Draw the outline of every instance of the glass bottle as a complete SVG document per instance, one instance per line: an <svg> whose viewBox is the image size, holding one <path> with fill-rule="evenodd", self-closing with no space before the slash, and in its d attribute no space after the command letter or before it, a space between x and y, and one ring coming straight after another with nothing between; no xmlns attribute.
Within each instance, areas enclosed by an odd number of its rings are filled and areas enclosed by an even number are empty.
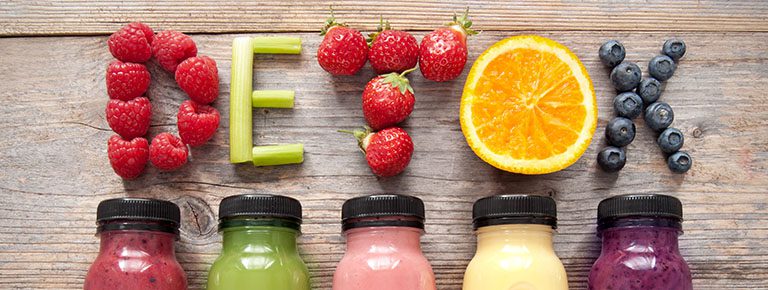
<svg viewBox="0 0 768 290"><path fill-rule="evenodd" d="M302 209L299 201L286 196L249 194L228 197L222 200L219 210L219 230L223 236L222 252L211 267L208 278L207 290L309 290L310 286L308 270L297 249L297 238L300 234L300 226L302 219Z"/></svg>
<svg viewBox="0 0 768 290"><path fill-rule="evenodd" d="M175 258L174 243L179 234L180 214L179 208L172 202L152 199L130 198L119 198L102 201L97 208L98 235L100 239L100 248L98 256L90 267L85 279L83 290L142 290L149 289L172 290L187 290L187 282L185 272Z"/></svg>
<svg viewBox="0 0 768 290"><path fill-rule="evenodd" d="M465 272L463 290L567 290L568 286L565 268L556 254L553 245L553 236L557 221L556 204L551 197L532 195L497 195L480 199L473 206L473 223L478 241L476 253Z"/></svg>
<svg viewBox="0 0 768 290"><path fill-rule="evenodd" d="M416 197L401 195L384 194L359 197L348 200L342 206L342 229L347 241L346 253L338 265L333 278L333 290L391 290L395 289L412 290L436 290L435 278L431 266L421 250L420 239L424 232L425 215L423 202Z"/></svg>
<svg viewBox="0 0 768 290"><path fill-rule="evenodd" d="M600 290L616 289L633 290L692 290L692 279L690 271L678 248L678 237L682 232L682 204L678 199L671 196L650 194L617 196L601 201L598 207L598 236L602 238L602 253L592 267L588 281L589 289Z"/></svg>

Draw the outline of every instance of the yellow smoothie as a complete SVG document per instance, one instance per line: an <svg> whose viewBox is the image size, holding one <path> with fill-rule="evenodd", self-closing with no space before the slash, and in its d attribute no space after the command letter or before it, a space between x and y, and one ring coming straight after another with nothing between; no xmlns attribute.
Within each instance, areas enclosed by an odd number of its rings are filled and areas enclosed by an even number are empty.
<svg viewBox="0 0 768 290"><path fill-rule="evenodd" d="M553 246L553 237L556 220L554 200L528 196L497 196L478 201L475 208L475 225L477 237L477 250L465 273L463 286L463 290L568 290L568 285L566 272L562 263L555 253ZM516 206L520 203L535 202L551 208L547 211L537 212L528 210L529 205ZM521 215L517 215L517 211L524 211ZM510 206L503 206L506 202Z"/></svg>

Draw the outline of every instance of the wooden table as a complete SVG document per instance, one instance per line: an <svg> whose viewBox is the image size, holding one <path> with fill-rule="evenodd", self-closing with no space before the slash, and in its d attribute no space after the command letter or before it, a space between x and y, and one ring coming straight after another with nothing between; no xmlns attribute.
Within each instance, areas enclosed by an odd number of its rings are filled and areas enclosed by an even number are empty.
<svg viewBox="0 0 768 290"><path fill-rule="evenodd" d="M585 289L587 274L601 247L595 233L596 206L601 199L623 193L667 193L679 197L685 204L685 232L679 245L692 269L696 289L768 289L768 23L768 1L552 1L380 1L375 8L363 1L177 1L5 1L0 6L0 129L0 289L80 289L88 266L98 252L98 238L94 237L96 204L103 199L130 196L170 199L182 207L184 219L177 255L189 275L190 289L204 289L208 267L221 249L215 214L222 197L245 193L272 193L293 196L303 201L305 222L299 248L311 270L313 289L330 289L333 269L345 250L339 222L342 201L363 194L393 192L417 195L425 200L428 212L423 248L434 267L440 290L460 289L464 270L474 251L475 241L470 225L472 202L483 196L501 193L534 193L554 196L558 200L560 223L555 247L567 268L572 289ZM366 32L373 31L380 13L397 28L410 30L419 38L468 5L480 35L470 38L470 63L490 44L508 36L531 33L548 36L570 47L583 61L592 77L598 98L599 122L593 143L580 161L562 172L541 176L523 176L501 172L482 162L466 145L458 123L458 107L464 76L452 82L436 83L424 80L418 72L411 76L417 95L416 109L404 125L417 144L412 163L402 176L386 179L374 178L351 138L335 131L363 125L360 97L364 84L375 75L368 66L355 77L332 77L317 66L315 54L320 38L317 33L333 2L337 17ZM123 181L112 172L106 157L106 140L113 134L105 121L105 68L112 59L106 47L107 35L133 19L150 24L156 30L173 29L192 34L201 54L212 56L220 65L221 97L215 104L222 113L221 130L207 146L193 149L191 162L178 172L163 173L151 168L137 181ZM618 174L607 174L596 168L595 155L604 146L603 127L613 115L608 71L600 65L596 54L600 43L611 38L621 40L628 50L627 60L638 62L645 71L647 61L658 53L665 38L682 37L690 48L661 98L675 107L675 126L686 133L686 148L695 159L694 168L684 176L670 173L649 129L639 119L637 140L628 147L629 164ZM305 42L302 56L257 55L255 88L297 90L296 109L254 111L255 144L304 142L306 161L301 165L259 168L228 164L228 106L231 40L238 35L271 35L300 36ZM151 134L176 130L175 115L179 103L186 98L169 74L150 64L153 80L149 93L154 106Z"/></svg>

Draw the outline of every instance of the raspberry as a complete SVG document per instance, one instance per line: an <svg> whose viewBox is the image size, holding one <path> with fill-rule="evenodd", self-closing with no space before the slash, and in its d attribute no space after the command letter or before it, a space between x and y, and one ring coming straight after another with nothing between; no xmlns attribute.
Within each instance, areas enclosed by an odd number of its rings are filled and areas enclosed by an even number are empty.
<svg viewBox="0 0 768 290"><path fill-rule="evenodd" d="M146 67L142 64L134 63L128 63L117 60L109 64L107 69L106 80L107 91L110 98L126 101L142 96L148 89L150 82L150 74Z"/></svg>
<svg viewBox="0 0 768 290"><path fill-rule="evenodd" d="M169 171L177 169L184 165L187 161L189 151L186 145L178 137L166 132L158 135L153 139L149 148L150 162L159 169Z"/></svg>
<svg viewBox="0 0 768 290"><path fill-rule="evenodd" d="M190 57L178 65L175 74L176 81L182 90L186 92L193 101L202 104L209 104L217 99L219 91L219 82L217 66L215 61L209 57L204 56L198 57Z"/></svg>
<svg viewBox="0 0 768 290"><path fill-rule="evenodd" d="M124 26L115 32L109 37L108 42L109 50L114 57L125 62L146 62L152 55L151 44L153 43L154 33L150 27L140 22L134 22Z"/></svg>
<svg viewBox="0 0 768 290"><path fill-rule="evenodd" d="M140 97L129 101L125 101L113 99L108 102L106 110L106 119L111 129L124 138L129 139L145 135L150 125L151 117L151 104L148 98L144 97Z"/></svg>
<svg viewBox="0 0 768 290"><path fill-rule="evenodd" d="M135 138L129 141L122 138L118 135L113 135L108 141L108 156L112 167L116 174L125 179L132 179L137 177L143 173L146 164L148 160L149 152L149 146L146 138Z"/></svg>
<svg viewBox="0 0 768 290"><path fill-rule="evenodd" d="M152 43L152 53L165 71L174 72L179 64L187 58L196 56L197 52L196 44L191 37L180 32L171 30L167 30L158 33L155 37Z"/></svg>
<svg viewBox="0 0 768 290"><path fill-rule="evenodd" d="M202 145L212 138L219 126L220 116L219 112L214 108L210 106L197 104L193 101L187 100L182 103L177 114L177 124L180 137L183 142L191 146L198 146Z"/></svg>

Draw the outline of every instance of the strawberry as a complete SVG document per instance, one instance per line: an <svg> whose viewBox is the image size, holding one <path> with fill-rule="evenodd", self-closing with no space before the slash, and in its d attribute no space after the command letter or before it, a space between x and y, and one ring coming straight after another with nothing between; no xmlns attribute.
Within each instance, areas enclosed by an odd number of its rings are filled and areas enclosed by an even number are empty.
<svg viewBox="0 0 768 290"><path fill-rule="evenodd" d="M447 27L439 28L426 35L422 40L420 47L419 65L422 75L426 78L431 80L440 82L452 80L459 76L463 70L467 60L467 46L466 41L467 35L473 35L478 33L471 29L472 22L467 19L468 14L468 10L461 18L454 14L453 21L447 24Z"/></svg>
<svg viewBox="0 0 768 290"><path fill-rule="evenodd" d="M137 177L143 173L149 157L149 146L146 139L140 137L127 140L115 134L108 141L108 156L111 165L116 174L125 179L132 179Z"/></svg>
<svg viewBox="0 0 768 290"><path fill-rule="evenodd" d="M358 31L349 27L345 24L336 22L331 10L331 16L326 22L320 33L325 36L318 48L317 55L317 59L320 66L328 72L334 75L355 75L365 64L368 57L368 47L365 37Z"/></svg>
<svg viewBox="0 0 768 290"><path fill-rule="evenodd" d="M387 128L403 121L410 115L413 109L415 101L413 90L405 76L408 73L416 69L415 67L400 74L394 72L384 75L378 76L369 81L364 90L362 97L363 112L366 120L370 127L376 130Z"/></svg>
<svg viewBox="0 0 768 290"><path fill-rule="evenodd" d="M389 23L382 20L378 27L378 32L370 34L369 39L370 47L369 58L372 68L379 74L394 72L400 73L416 66L419 55L419 45L416 39L408 32L396 30L392 30Z"/></svg>
<svg viewBox="0 0 768 290"><path fill-rule="evenodd" d="M374 174L383 177L387 177L394 176L402 172L410 162L414 147L412 140L404 129L397 127L392 127L376 132L372 132L370 127L365 127L363 131L340 131L342 132L354 134L358 141L360 147L365 154L369 166Z"/></svg>

